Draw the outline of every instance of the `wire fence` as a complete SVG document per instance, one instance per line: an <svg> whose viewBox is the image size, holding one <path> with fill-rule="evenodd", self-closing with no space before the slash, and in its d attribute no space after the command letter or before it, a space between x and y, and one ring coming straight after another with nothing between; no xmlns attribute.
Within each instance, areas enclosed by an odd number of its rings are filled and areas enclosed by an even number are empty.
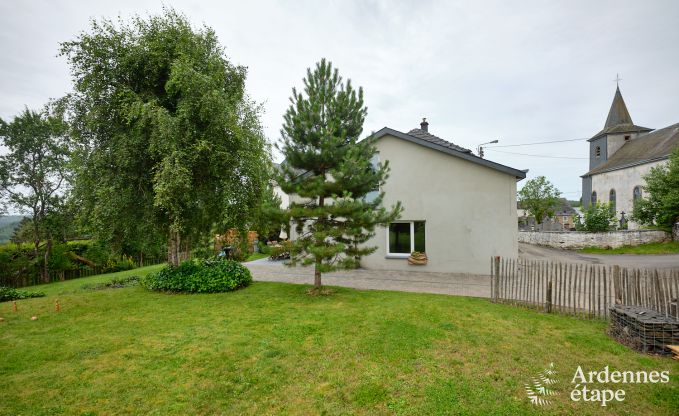
<svg viewBox="0 0 679 416"><path fill-rule="evenodd" d="M48 279L43 279L41 275L36 274L30 275L26 273L17 276L7 275L0 276L0 286L5 286L17 288L41 284L75 279L92 276L100 274L117 272L124 270L115 266L99 265L92 266L94 267L87 266L71 269L51 271ZM166 257L145 257L141 259L134 259L132 264L135 266L131 269L165 263L167 261Z"/></svg>

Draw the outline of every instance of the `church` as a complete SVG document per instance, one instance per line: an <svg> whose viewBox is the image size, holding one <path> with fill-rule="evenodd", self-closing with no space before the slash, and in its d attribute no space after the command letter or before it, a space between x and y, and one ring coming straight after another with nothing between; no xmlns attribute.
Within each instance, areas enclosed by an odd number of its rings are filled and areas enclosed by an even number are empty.
<svg viewBox="0 0 679 416"><path fill-rule="evenodd" d="M679 148L679 123L657 130L640 126L634 124L618 86L603 130L599 132L589 139L589 171L582 176L582 202L585 209L596 202L609 203L619 221L622 217L629 218L632 212L634 201L644 196L644 176L650 172L652 168L666 163L673 150ZM629 222L629 229L638 228L636 224Z"/></svg>

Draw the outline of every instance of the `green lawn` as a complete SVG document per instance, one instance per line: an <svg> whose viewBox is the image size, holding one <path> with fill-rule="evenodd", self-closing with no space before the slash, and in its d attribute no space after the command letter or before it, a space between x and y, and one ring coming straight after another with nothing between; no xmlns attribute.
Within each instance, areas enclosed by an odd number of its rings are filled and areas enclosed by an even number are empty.
<svg viewBox="0 0 679 416"><path fill-rule="evenodd" d="M679 253L679 242L666 242L664 243L652 243L635 246L625 246L618 248L612 248L606 249L595 247L586 247L580 251L584 253L595 254L674 254Z"/></svg>
<svg viewBox="0 0 679 416"><path fill-rule="evenodd" d="M0 303L0 377L0 414L50 415L141 414L173 415L200 414L411 414L602 414L679 415L679 361L641 355L607 338L604 323L551 315L470 298L337 288L332 296L311 297L305 294L306 286L260 282L238 292L209 295L172 295L148 292L139 287L91 291L82 289L83 284L109 280L113 274L30 288L47 292L47 297L18 301L19 313L11 313L11 303ZM578 364L586 371L602 370L604 366L624 370L671 370L671 383L615 385L626 390L626 400L603 408L596 404L570 401L568 386ZM550 362L554 362L560 381L555 387L560 393L548 407L534 407L527 402L523 386ZM142 274L162 266L155 266L116 274L121 275ZM53 304L58 297L63 311L55 313Z"/></svg>
<svg viewBox="0 0 679 416"><path fill-rule="evenodd" d="M245 261L246 262L257 260L269 257L269 254L259 253L258 253L252 252Z"/></svg>

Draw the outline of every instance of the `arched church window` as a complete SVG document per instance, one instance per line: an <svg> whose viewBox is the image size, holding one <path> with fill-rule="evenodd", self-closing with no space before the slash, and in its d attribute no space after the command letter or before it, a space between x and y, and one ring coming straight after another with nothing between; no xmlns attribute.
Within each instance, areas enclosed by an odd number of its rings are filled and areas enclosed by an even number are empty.
<svg viewBox="0 0 679 416"><path fill-rule="evenodd" d="M616 191L613 189L611 189L609 193L609 208L612 213L615 213L616 211Z"/></svg>
<svg viewBox="0 0 679 416"><path fill-rule="evenodd" d="M601 154L601 148L600 146L596 146L595 151L595 156L596 158L600 158Z"/></svg>
<svg viewBox="0 0 679 416"><path fill-rule="evenodd" d="M636 202L636 201L641 199L642 198L642 194L641 187L639 186L635 186L633 190L633 201Z"/></svg>
<svg viewBox="0 0 679 416"><path fill-rule="evenodd" d="M593 191L591 195L591 197L590 201L592 205L595 205L597 202L597 195L595 191Z"/></svg>

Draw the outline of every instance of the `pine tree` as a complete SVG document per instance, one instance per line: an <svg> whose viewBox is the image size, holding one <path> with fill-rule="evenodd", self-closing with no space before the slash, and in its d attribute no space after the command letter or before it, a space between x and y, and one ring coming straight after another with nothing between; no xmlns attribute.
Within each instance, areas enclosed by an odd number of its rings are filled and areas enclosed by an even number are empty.
<svg viewBox="0 0 679 416"><path fill-rule="evenodd" d="M361 258L375 251L377 247L369 247L364 245L375 233L376 226L384 225L397 218L401 210L400 202L388 209L382 207L383 192L373 198L365 197L384 183L388 175L388 163L376 163L376 148L370 139L358 141L367 112L364 104L362 87L355 91L349 79L345 84L332 64L324 59L313 70L307 69L303 94L293 88L290 106L285 115L282 131L283 143L279 148L285 157L277 180L283 191L298 197L303 202L292 202L287 212L297 233L291 248L291 265L315 266L314 288L320 288L322 272L358 267Z"/></svg>

